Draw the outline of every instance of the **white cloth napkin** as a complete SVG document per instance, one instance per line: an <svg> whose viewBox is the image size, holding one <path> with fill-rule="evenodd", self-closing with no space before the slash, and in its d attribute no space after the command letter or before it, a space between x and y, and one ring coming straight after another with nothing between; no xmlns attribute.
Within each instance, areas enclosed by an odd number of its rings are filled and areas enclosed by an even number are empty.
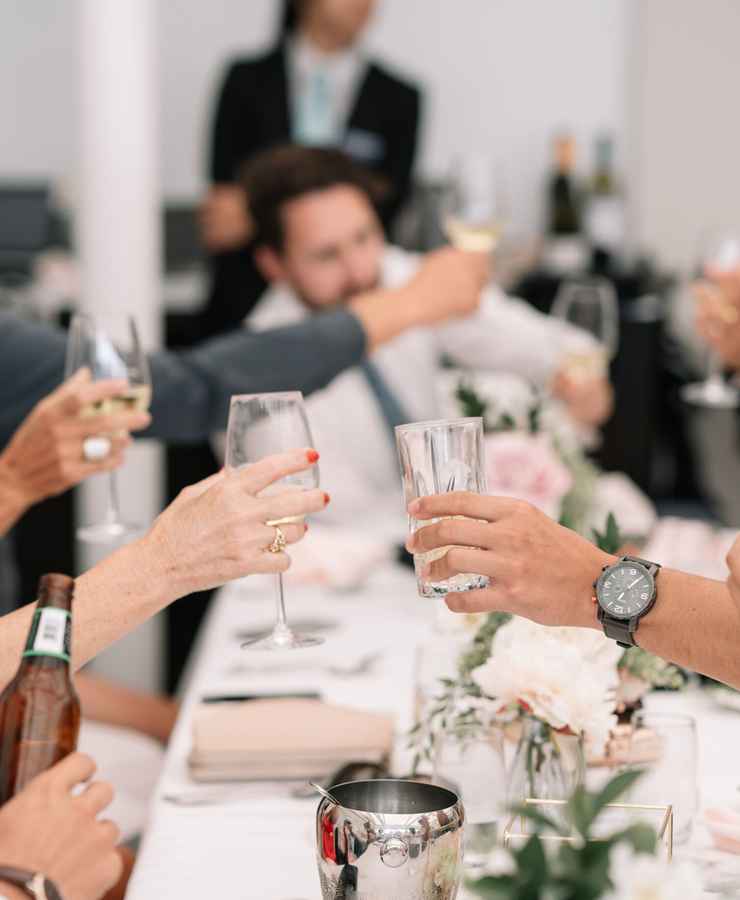
<svg viewBox="0 0 740 900"><path fill-rule="evenodd" d="M189 761L191 775L197 780L246 780L323 777L331 773L337 766L349 761L379 761L390 753L393 740L393 719L384 715L332 705L309 699L266 699L234 703L201 704L193 716L193 743Z"/></svg>

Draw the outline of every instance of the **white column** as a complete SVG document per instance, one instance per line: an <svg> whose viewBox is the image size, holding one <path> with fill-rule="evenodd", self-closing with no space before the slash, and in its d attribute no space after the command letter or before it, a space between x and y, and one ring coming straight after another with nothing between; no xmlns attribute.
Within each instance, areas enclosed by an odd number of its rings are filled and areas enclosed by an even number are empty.
<svg viewBox="0 0 740 900"><path fill-rule="evenodd" d="M80 0L81 46L81 116L80 169L81 201L77 232L82 274L82 307L115 334L113 313L123 311L135 316L144 345L151 349L160 343L160 195L158 181L158 158L155 2L151 0ZM137 442L118 477L123 518L130 521L149 523L162 506L162 450L152 442ZM135 686L155 688L160 678L161 646L161 624L154 621L120 643L96 662L96 667ZM101 475L83 488L77 517L87 522L102 519L107 493L106 477ZM81 561L85 569L113 548L78 544Z"/></svg>

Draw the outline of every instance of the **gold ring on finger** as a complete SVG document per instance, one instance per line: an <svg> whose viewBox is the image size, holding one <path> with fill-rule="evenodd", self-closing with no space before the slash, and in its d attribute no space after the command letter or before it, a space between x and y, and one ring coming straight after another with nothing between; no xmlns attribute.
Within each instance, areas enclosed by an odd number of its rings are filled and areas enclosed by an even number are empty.
<svg viewBox="0 0 740 900"><path fill-rule="evenodd" d="M268 548L269 552L274 553L280 553L284 551L287 545L287 542L284 534L281 528L276 525L275 528L275 536L273 541Z"/></svg>

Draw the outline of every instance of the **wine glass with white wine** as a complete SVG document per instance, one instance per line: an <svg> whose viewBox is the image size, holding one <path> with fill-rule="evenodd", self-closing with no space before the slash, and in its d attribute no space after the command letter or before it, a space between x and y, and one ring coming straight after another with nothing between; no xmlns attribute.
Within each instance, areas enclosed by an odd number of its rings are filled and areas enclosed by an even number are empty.
<svg viewBox="0 0 740 900"><path fill-rule="evenodd" d="M608 377L609 364L616 355L619 344L619 310L615 289L608 280L597 276L566 281L560 286L551 310L552 315L570 323L595 338L596 344L591 343L568 353L564 363L567 376L576 382Z"/></svg>
<svg viewBox="0 0 740 900"><path fill-rule="evenodd" d="M461 250L490 254L497 248L503 229L503 217L501 207L501 194L496 183L494 168L489 159L482 155L470 154L457 159L452 167L450 178L441 203L443 228L452 245Z"/></svg>
<svg viewBox="0 0 740 900"><path fill-rule="evenodd" d="M717 308L723 311L729 325L737 321L738 311L735 307L724 302L718 285L712 281L712 277L733 272L740 268L740 234L725 230L719 230L704 237L699 256L699 269L703 280L696 287L697 301L701 294L715 294ZM737 390L725 381L723 373L723 363L719 354L707 345L706 350L706 377L701 381L685 385L681 391L681 397L687 404L720 409L734 409L740 404Z"/></svg>
<svg viewBox="0 0 740 900"><path fill-rule="evenodd" d="M300 447L311 447L313 443L302 394L295 391L233 396L231 400L227 431L225 463L227 471L253 464L267 456ZM274 575L277 616L272 632L243 643L242 648L266 650L299 649L324 643L322 637L293 632L287 622L282 574ZM309 468L286 477L268 487L261 495L310 490L319 487L319 467L315 464ZM278 526L284 523L302 521L302 516L267 521L268 526Z"/></svg>
<svg viewBox="0 0 740 900"><path fill-rule="evenodd" d="M86 416L107 415L123 411L147 411L151 401L151 380L147 358L142 350L136 325L133 317L126 317L126 340L115 345L102 328L91 316L76 313L71 322L68 340L65 373L68 378L84 366L89 370L94 381L120 378L128 381L128 387L119 395L93 404L82 413ZM108 507L103 521L78 528L77 535L80 540L92 543L105 543L137 535L141 530L141 525L125 522L121 517L116 472L109 472Z"/></svg>

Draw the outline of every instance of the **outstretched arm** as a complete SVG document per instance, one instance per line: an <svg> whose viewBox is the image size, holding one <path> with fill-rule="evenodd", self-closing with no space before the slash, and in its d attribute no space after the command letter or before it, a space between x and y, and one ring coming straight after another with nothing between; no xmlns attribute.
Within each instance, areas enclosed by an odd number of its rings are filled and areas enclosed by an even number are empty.
<svg viewBox="0 0 740 900"><path fill-rule="evenodd" d="M441 517L442 521L421 528L409 539L408 549L416 553L454 544L445 557L431 564L431 580L441 580L466 571L489 576L492 584L487 589L446 595L446 603L456 612L508 611L547 625L599 628L593 596L593 584L604 566L617 561L574 532L559 525L529 504L520 501L463 493L452 493L415 501L408 511L418 521ZM740 544L736 543L728 559L733 574L728 584L663 568L658 577L658 599L653 609L641 621L635 638L641 647L668 660L740 688ZM450 516L465 516L464 520L444 518Z"/></svg>

